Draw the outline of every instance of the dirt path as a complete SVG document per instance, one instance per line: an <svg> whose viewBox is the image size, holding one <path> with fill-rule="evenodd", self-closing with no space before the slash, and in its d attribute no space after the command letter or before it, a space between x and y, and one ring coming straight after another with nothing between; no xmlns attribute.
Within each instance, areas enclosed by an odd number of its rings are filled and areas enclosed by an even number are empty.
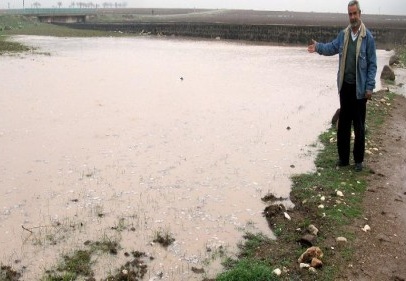
<svg viewBox="0 0 406 281"><path fill-rule="evenodd" d="M356 221L351 227L357 235L354 245L356 253L352 264L348 265L348 270L342 275L342 280L406 280L406 128L406 98L397 95L392 105L393 109L381 132L374 137L376 142L380 144L380 155L368 157L367 165L372 169L372 174L369 178L369 186L364 199L364 218ZM367 224L371 227L371 231L364 232L360 229Z"/></svg>

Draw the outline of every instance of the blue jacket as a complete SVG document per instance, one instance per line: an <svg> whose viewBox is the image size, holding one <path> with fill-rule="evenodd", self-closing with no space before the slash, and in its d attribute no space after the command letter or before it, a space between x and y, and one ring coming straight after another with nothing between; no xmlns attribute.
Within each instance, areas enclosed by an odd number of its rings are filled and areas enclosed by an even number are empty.
<svg viewBox="0 0 406 281"><path fill-rule="evenodd" d="M357 67L356 74L356 89L357 99L364 99L366 90L372 92L375 87L375 80L377 68L377 63L375 42L371 32L367 29L363 23L361 23L360 31L357 42L356 51L356 63ZM316 52L321 55L330 56L339 54L339 69L337 75L337 81L338 91L340 92L343 83L346 58L349 36L350 38L351 27L349 26L340 32L334 41L327 43L316 43Z"/></svg>

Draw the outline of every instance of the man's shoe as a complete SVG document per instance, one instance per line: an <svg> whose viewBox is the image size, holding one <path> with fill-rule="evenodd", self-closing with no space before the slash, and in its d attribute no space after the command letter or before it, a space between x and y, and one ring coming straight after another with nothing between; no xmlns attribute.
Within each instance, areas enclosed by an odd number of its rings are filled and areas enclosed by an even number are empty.
<svg viewBox="0 0 406 281"><path fill-rule="evenodd" d="M336 164L337 167L344 167L349 165L349 162L344 162L340 160L338 160Z"/></svg>
<svg viewBox="0 0 406 281"><path fill-rule="evenodd" d="M355 171L358 172L362 171L363 169L363 164L361 163L355 163Z"/></svg>

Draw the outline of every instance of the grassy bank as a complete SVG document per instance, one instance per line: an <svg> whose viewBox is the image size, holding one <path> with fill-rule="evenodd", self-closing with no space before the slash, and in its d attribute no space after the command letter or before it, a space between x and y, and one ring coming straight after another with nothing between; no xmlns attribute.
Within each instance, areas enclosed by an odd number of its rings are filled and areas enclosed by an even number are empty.
<svg viewBox="0 0 406 281"><path fill-rule="evenodd" d="M406 46L400 46L396 48L396 52L399 57L400 61L402 66L406 66Z"/></svg>
<svg viewBox="0 0 406 281"><path fill-rule="evenodd" d="M36 17L30 17L15 15L0 15L0 55L7 53L20 53L34 49L32 47L23 45L19 43L8 41L9 37L13 35L31 35L44 36L67 37L101 37L112 36L117 37L125 35L115 32L108 32L93 30L85 30L73 29L62 26L60 26L39 22ZM132 36L128 34L126 36Z"/></svg>
<svg viewBox="0 0 406 281"><path fill-rule="evenodd" d="M22 44L15 42L8 41L6 37L0 37L0 55L4 54L5 53L17 53L29 51L31 48Z"/></svg>
<svg viewBox="0 0 406 281"><path fill-rule="evenodd" d="M68 37L76 37L117 36L123 36L123 34L115 32L108 32L93 30L84 30L68 28L68 27L39 22L36 17L30 17L15 15L0 15L0 35L34 35L45 36ZM132 36L127 34L126 36Z"/></svg>
<svg viewBox="0 0 406 281"><path fill-rule="evenodd" d="M332 127L321 135L319 139L324 147L319 152L315 161L316 171L306 174L297 175L292 178L293 184L291 194L291 199L295 206L293 210L286 210L282 208L267 208L264 212L269 224L277 237L276 241L260 234L246 234L246 240L240 247L240 253L237 260L229 259L226 263L229 269L218 276L217 280L227 281L238 280L262 281L269 280L334 280L339 276L340 270L350 262L354 251L351 242L361 229L349 231L347 226L356 218L361 217L363 213L362 204L363 195L367 188L367 177L374 172L367 168L361 173L355 172L353 166L341 168L335 167L337 157L336 148L336 130ZM378 148L374 141L374 135L381 127L390 110L390 104L396 96L392 93L386 92L378 92L373 101L368 103L368 115L367 119L368 129L366 148L367 154L378 153ZM315 272L299 268L298 258L311 244L319 247L324 255L322 259L323 266ZM302 238L308 234L309 225L313 225L320 231L311 243ZM346 237L347 243L340 243L336 242L336 237ZM282 272L280 276L268 273L278 268ZM291 219L287 219L284 212L288 214Z"/></svg>

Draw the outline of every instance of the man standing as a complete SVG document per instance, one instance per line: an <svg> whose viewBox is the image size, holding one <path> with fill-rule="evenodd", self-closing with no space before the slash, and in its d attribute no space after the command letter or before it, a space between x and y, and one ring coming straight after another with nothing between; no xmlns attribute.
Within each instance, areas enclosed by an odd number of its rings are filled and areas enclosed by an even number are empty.
<svg viewBox="0 0 406 281"><path fill-rule="evenodd" d="M349 166L351 129L353 124L355 137L354 143L353 154L356 171L362 171L365 151L365 129L366 107L367 100L371 98L375 84L375 78L377 69L376 50L374 39L371 33L365 26L361 20L361 11L359 1L349 1L348 6L349 26L340 32L336 39L328 43L320 43L312 40L312 44L308 45L308 52L311 53L317 52L321 55L329 56L339 54L339 68L337 76L337 84L340 97L340 110L337 137L337 146L339 158L337 166Z"/></svg>

